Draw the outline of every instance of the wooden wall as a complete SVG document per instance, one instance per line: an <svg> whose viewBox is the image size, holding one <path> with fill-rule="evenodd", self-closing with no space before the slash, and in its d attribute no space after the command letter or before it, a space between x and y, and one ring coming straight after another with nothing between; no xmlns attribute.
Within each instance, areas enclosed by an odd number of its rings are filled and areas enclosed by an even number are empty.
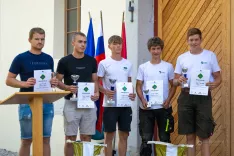
<svg viewBox="0 0 234 156"><path fill-rule="evenodd" d="M188 50L186 35L188 29L194 27L201 29L203 36L203 41L202 46L206 49L214 51L217 56L222 72L223 81L222 85L213 91L212 90L213 102L213 116L217 125L213 136L211 137L210 144L212 156L234 155L234 153L231 154L231 143L233 139L231 136L231 81L231 46L230 41L231 37L230 32L230 10L231 0L155 0L157 12L155 10L155 14L157 17L155 23L158 30L157 34L165 41L165 47L163 53L163 59L175 65L178 56ZM173 108L175 120L175 131L172 135L172 143L177 144L182 143L186 143L186 137L177 134L178 126L177 99L180 89L179 87L173 101ZM197 156L201 155L199 141L197 141Z"/></svg>

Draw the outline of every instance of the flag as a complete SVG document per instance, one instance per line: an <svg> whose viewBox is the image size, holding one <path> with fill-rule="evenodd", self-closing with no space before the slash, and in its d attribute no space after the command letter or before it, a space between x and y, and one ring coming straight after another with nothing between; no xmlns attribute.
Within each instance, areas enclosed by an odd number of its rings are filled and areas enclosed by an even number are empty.
<svg viewBox="0 0 234 156"><path fill-rule="evenodd" d="M189 148L193 148L193 145L183 145L185 144L176 145L168 143L157 141L148 141L148 144L155 144L155 151L157 156L184 156L184 153L185 155L187 149Z"/></svg>
<svg viewBox="0 0 234 156"><path fill-rule="evenodd" d="M106 144L97 144L90 142L72 142L74 151L74 156L99 156L101 153L102 148L106 147Z"/></svg>
<svg viewBox="0 0 234 156"><path fill-rule="evenodd" d="M103 33L102 22L101 22L99 30L99 35L97 40L97 44L96 53L95 57L97 61L97 64L101 63L99 62L105 59L105 55L104 40ZM103 132L103 127L102 123L103 111L104 109L102 105L103 105L103 100L104 96L103 93L100 93L100 95L99 100L96 101L97 111L97 117L96 130L103 135L101 136L104 137Z"/></svg>
<svg viewBox="0 0 234 156"><path fill-rule="evenodd" d="M87 55L92 56L90 57L94 57L95 53L95 48L94 37L93 26L92 22L92 18L90 18L90 20L87 36L87 41L86 48L84 53Z"/></svg>
<svg viewBox="0 0 234 156"><path fill-rule="evenodd" d="M127 51L126 38L126 34L125 23L123 20L122 25L122 32L121 36L123 41L122 43L122 47L121 56L126 59L127 59Z"/></svg>

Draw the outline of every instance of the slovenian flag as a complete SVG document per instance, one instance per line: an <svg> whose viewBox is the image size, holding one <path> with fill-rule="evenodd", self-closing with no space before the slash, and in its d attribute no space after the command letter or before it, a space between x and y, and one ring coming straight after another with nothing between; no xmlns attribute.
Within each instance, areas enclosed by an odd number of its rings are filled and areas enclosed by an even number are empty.
<svg viewBox="0 0 234 156"><path fill-rule="evenodd" d="M97 61L97 64L99 64L99 62L105 59L105 54L104 41L103 32L102 21L99 28L99 35L97 40L97 44L96 53L95 57ZM102 133L102 138L105 137L103 135L102 121L103 115L103 111L104 109L102 105L103 105L103 100L104 96L101 92L100 95L100 96L98 101L96 101L97 111L97 117L96 130L100 133ZM102 139L101 138L99 139L98 140Z"/></svg>
<svg viewBox="0 0 234 156"><path fill-rule="evenodd" d="M106 147L106 144L97 144L90 142L74 142L70 141L71 144L72 142L74 151L74 156L100 156L101 152L104 147Z"/></svg>
<svg viewBox="0 0 234 156"><path fill-rule="evenodd" d="M87 40L86 49L84 53L87 55L91 56L92 57L96 56L95 55L95 49L94 34L93 29L92 18L90 18L90 20L87 36Z"/></svg>
<svg viewBox="0 0 234 156"><path fill-rule="evenodd" d="M155 144L155 151L157 156L184 156L184 153L185 155L187 149L189 148L193 148L193 145L183 145L185 144L176 145L168 143L157 141L148 141L148 144Z"/></svg>

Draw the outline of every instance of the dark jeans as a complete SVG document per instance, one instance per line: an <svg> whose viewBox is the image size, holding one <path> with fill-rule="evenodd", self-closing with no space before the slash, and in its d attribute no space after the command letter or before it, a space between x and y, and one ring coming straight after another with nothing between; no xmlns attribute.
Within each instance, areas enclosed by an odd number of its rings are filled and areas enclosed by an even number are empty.
<svg viewBox="0 0 234 156"><path fill-rule="evenodd" d="M167 123L168 116L172 116L172 109L171 107L167 109L162 108L160 109L148 110L144 110L140 108L139 115L139 121L140 119L139 127L140 133L142 140L141 148L140 151L140 155L143 156L150 156L152 152L152 147L149 143L148 145L147 142L152 140L154 132L155 121L157 121L158 130L159 134L160 141L170 143L170 132L166 132L166 129L168 122Z"/></svg>

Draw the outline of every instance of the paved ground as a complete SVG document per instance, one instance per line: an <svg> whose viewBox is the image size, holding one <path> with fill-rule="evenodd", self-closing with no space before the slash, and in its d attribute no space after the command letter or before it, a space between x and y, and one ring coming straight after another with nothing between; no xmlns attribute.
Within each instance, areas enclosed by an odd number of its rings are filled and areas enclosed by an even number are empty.
<svg viewBox="0 0 234 156"><path fill-rule="evenodd" d="M0 149L0 156L17 156L19 155L15 152L8 151L5 149Z"/></svg>

